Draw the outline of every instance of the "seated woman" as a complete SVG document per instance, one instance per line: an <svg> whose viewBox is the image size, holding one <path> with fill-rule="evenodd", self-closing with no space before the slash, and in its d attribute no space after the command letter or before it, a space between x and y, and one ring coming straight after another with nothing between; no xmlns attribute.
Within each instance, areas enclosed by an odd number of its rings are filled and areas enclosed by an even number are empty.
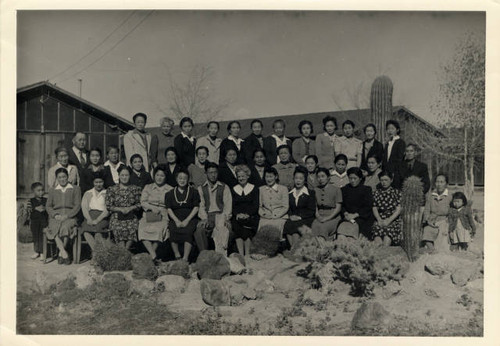
<svg viewBox="0 0 500 346"><path fill-rule="evenodd" d="M307 157L315 154L316 150L315 141L311 137L313 131L313 127L312 123L308 120L302 120L298 126L299 132L302 136L292 141L292 146L293 158L296 163L302 166L305 166Z"/></svg>
<svg viewBox="0 0 500 346"><path fill-rule="evenodd" d="M311 226L312 232L315 236L320 236L328 240L333 240L335 236L340 219L340 214L342 206L342 194L341 189L329 183L330 174L328 169L320 167L317 173L318 185L315 189L315 194L317 206L316 218Z"/></svg>
<svg viewBox="0 0 500 346"><path fill-rule="evenodd" d="M176 259L181 259L181 255L179 249L179 245L183 245L183 254L182 259L187 262L191 251L194 239L193 235L196 229L198 221L197 215L199 210L200 201L200 197L196 188L189 186L189 174L186 170L182 170L177 173L176 179L177 181L177 186L167 193L165 197L165 203L170 220L169 225L171 247L175 255Z"/></svg>
<svg viewBox="0 0 500 346"><path fill-rule="evenodd" d="M424 227L422 239L425 247L430 250L435 249L440 252L450 252L450 245L448 233L448 216L450 212L450 205L452 201L452 194L447 190L448 182L448 177L443 174L438 174L436 177L434 182L435 188L428 197L425 206L423 216L423 221Z"/></svg>
<svg viewBox="0 0 500 346"><path fill-rule="evenodd" d="M85 192L82 199L81 207L84 218L82 225L83 234L92 251L95 249L95 243L96 239L103 240L103 234L108 232L109 221L107 218L109 215L105 201L106 191L104 188L104 172L99 171L94 173L93 174L93 188ZM92 158L92 149L90 155Z"/></svg>
<svg viewBox="0 0 500 346"><path fill-rule="evenodd" d="M178 172L183 168L179 162L179 159L177 151L174 147L170 147L165 150L165 156L167 163L163 166L165 166L166 179L166 183L171 186L174 187L177 185L176 178Z"/></svg>
<svg viewBox="0 0 500 346"><path fill-rule="evenodd" d="M127 166L122 166L118 169L119 173L119 184L109 187L106 192L106 207L111 214L109 225L109 231L113 233L115 242L121 245L129 250L133 242L137 241L137 233L139 222L137 213L141 208L140 199L142 189L138 186L131 184L130 180L133 173L131 168Z"/></svg>
<svg viewBox="0 0 500 346"><path fill-rule="evenodd" d="M200 146L196 148L196 159L194 164L192 164L188 167L188 171L190 175L190 183L194 185L197 188L203 185L207 181L207 177L205 169L206 165L209 161L207 160L209 153L209 149L204 146Z"/></svg>
<svg viewBox="0 0 500 346"><path fill-rule="evenodd" d="M262 186L266 185L265 179L265 175L264 173L266 168L270 167L267 162L266 156L265 155L265 151L262 149L256 149L253 154L253 165L250 166L251 173L249 181L258 188Z"/></svg>
<svg viewBox="0 0 500 346"><path fill-rule="evenodd" d="M245 162L245 157L243 149L244 141L239 135L241 128L240 122L233 120L227 125L228 137L223 139L220 145L220 155L219 162L215 162L218 164L222 164L226 156L228 149L234 149L237 155L236 164L241 164Z"/></svg>
<svg viewBox="0 0 500 346"><path fill-rule="evenodd" d="M330 183L339 188L343 187L349 183L349 179L346 170L348 159L347 161L347 156L343 154L340 154L335 157L334 162L334 169L330 169Z"/></svg>
<svg viewBox="0 0 500 346"><path fill-rule="evenodd" d="M277 183L278 179L278 173L275 168L271 167L266 169L265 174L266 185L259 188L259 213L260 219L257 233L258 232L265 227L270 227L276 229L276 235L281 239L283 236L283 231L285 223L288 218L289 200L288 193L288 189L284 186Z"/></svg>
<svg viewBox="0 0 500 346"><path fill-rule="evenodd" d="M374 220L372 211L373 201L371 188L360 183L363 176L360 168L352 167L347 172L350 183L342 188L342 192L343 206L342 211L343 220L340 224L337 231L338 239L349 237L357 239L361 235L367 238L371 238L371 233L372 225Z"/></svg>
<svg viewBox="0 0 500 346"><path fill-rule="evenodd" d="M58 185L55 172L60 168L65 168L68 174L68 181L71 185L75 186L79 185L80 179L77 166L69 164L69 156L68 151L65 147L60 147L55 150L55 152L57 163L48 170L47 181L47 185L49 189Z"/></svg>
<svg viewBox="0 0 500 346"><path fill-rule="evenodd" d="M378 175L380 180L381 187L374 192L373 199L373 213L376 220L373 226L373 235L376 242L383 242L385 246L397 245L402 241L402 221L400 217L401 209L401 192L391 186L393 179L393 174L388 171L383 171Z"/></svg>
<svg viewBox="0 0 500 346"><path fill-rule="evenodd" d="M365 186L369 186L372 190L372 192L375 192L380 183L379 175L382 171L380 167L381 167L381 161L379 157L375 156L369 156L366 162L367 170L362 172L366 172L364 183Z"/></svg>
<svg viewBox="0 0 500 346"><path fill-rule="evenodd" d="M248 182L251 173L249 167L245 165L238 165L236 169L238 184L231 189L233 205L231 223L238 251L242 255L246 257L250 256L251 239L256 233L259 221L259 188Z"/></svg>
<svg viewBox="0 0 500 346"><path fill-rule="evenodd" d="M238 184L236 176L235 168L237 164L237 153L235 149L230 148L226 150L225 161L221 164L219 168L218 177L219 181L223 182L231 188ZM221 153L222 155L222 150Z"/></svg>
<svg viewBox="0 0 500 346"><path fill-rule="evenodd" d="M145 167L144 167L142 158L140 154L132 154L130 162L132 169L132 173L130 179L130 184L138 186L142 189L148 184L152 183L152 180L150 172L146 171Z"/></svg>
<svg viewBox="0 0 500 346"><path fill-rule="evenodd" d="M291 162L291 148L286 145L282 145L277 148L278 159L279 157L278 163L274 164L272 167L276 169L278 173L280 184L287 187L288 191L292 189L294 185L294 178L293 180L294 171L298 164Z"/></svg>
<svg viewBox="0 0 500 346"><path fill-rule="evenodd" d="M318 165L318 157L315 155L310 155L306 157L305 162L305 166L307 170L307 187L312 190L316 188L318 185L317 177Z"/></svg>
<svg viewBox="0 0 500 346"><path fill-rule="evenodd" d="M314 190L309 190L306 185L307 175L307 170L303 167L299 166L295 169L294 176L294 187L289 194L289 220L287 220L284 227L284 232L292 249L301 236L301 228L305 226L310 227L312 225L316 211L316 199Z"/></svg>
<svg viewBox="0 0 500 346"><path fill-rule="evenodd" d="M104 167L101 162L102 154L100 148L92 148L89 153L89 165L81 170L81 179L80 184L82 195L89 190L93 189L94 187L93 179L96 172L104 172Z"/></svg>
<svg viewBox="0 0 500 346"><path fill-rule="evenodd" d="M66 250L68 240L76 237L77 231L77 222L76 217L80 210L81 206L81 192L79 187L76 187L69 183L68 178L68 171L64 168L58 168L55 172L55 176L57 183L56 187L50 189L46 205L46 210L49 216L49 223L46 233L47 239L54 239L61 255L58 259L58 263L68 265L72 263Z"/></svg>
<svg viewBox="0 0 500 346"><path fill-rule="evenodd" d="M168 219L167 210L165 204L165 196L173 187L165 183L166 179L165 166L160 164L154 170L154 183L146 185L142 192L140 200L143 211L143 216L139 222L138 231L138 239L142 242L153 260L156 262L158 261L156 252L159 243L165 241L168 237Z"/></svg>

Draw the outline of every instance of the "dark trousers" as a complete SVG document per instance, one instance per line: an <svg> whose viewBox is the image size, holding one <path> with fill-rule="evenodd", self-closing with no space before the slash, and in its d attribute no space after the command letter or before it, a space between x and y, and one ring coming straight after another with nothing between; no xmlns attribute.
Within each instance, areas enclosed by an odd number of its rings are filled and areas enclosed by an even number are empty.
<svg viewBox="0 0 500 346"><path fill-rule="evenodd" d="M37 253L42 253L43 251L43 230L46 226L47 228L47 224L48 223L43 220L31 220L30 223L30 227L32 234L33 241L34 247L34 251Z"/></svg>

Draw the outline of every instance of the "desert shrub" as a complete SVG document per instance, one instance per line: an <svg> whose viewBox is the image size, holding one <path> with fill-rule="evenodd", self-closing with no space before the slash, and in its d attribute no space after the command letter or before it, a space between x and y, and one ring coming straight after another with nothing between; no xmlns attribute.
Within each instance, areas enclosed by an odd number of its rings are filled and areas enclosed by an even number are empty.
<svg viewBox="0 0 500 346"><path fill-rule="evenodd" d="M351 294L355 296L371 296L376 285L383 285L392 280L397 281L401 281L404 271L405 265L400 256L381 256L380 246L363 238L357 241L347 240L339 240L329 244L320 251L317 256L316 261L304 269L298 272L297 275L307 278L311 283L315 287L321 286L321 281L325 282L324 272L320 272L327 263L332 263L332 269L329 274L333 280L340 280L347 283L351 286Z"/></svg>
<svg viewBox="0 0 500 346"><path fill-rule="evenodd" d="M131 270L131 260L132 256L130 252L126 249L116 244L106 241L96 241L96 245L93 254L93 260L97 266L99 266L103 271L126 270Z"/></svg>
<svg viewBox="0 0 500 346"><path fill-rule="evenodd" d="M267 226L265 226L260 229L252 240L252 245L251 252L253 253L265 255L270 256L275 256L280 248L280 240L281 240L278 228Z"/></svg>
<svg viewBox="0 0 500 346"><path fill-rule="evenodd" d="M17 206L17 233L19 242L24 243L29 243L33 242L32 235L29 224L29 212L27 208L24 203L18 201Z"/></svg>

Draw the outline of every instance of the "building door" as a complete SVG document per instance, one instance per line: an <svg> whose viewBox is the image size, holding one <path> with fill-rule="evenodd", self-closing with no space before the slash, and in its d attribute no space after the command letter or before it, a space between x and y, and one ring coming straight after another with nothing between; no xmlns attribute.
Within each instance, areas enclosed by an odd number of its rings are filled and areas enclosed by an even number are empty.
<svg viewBox="0 0 500 346"><path fill-rule="evenodd" d="M56 149L61 146L64 146L64 134L43 134L44 139L44 158L43 162L44 172L44 177L46 183L47 179L48 170L57 163L55 152ZM49 186L46 186L47 191Z"/></svg>
<svg viewBox="0 0 500 346"><path fill-rule="evenodd" d="M38 133L18 133L17 144L17 195L29 195L31 191L31 184L35 182L40 182L44 183L43 168L43 160L41 159L43 156L42 136Z"/></svg>

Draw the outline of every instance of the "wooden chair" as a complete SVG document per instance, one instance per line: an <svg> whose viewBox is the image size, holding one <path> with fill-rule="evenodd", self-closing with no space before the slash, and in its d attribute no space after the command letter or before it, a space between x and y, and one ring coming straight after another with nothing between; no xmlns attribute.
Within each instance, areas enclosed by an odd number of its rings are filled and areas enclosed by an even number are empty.
<svg viewBox="0 0 500 346"><path fill-rule="evenodd" d="M49 240L46 235L48 228L44 228L43 233L43 254L45 258L46 263L49 263L47 262L48 256L47 258L49 245L52 247L55 247L55 253L58 254L59 250L58 250L56 245L55 240ZM76 256L75 256L77 249L78 241L76 241L80 238L78 237L78 233L77 231L77 235L73 241L73 255L74 259L73 262L76 263L79 263L79 260L76 262L75 261ZM51 257L54 258L54 254L51 250Z"/></svg>
<svg viewBox="0 0 500 346"><path fill-rule="evenodd" d="M74 249L73 262L75 264L79 264L81 259L81 255L82 245L84 244L88 244L88 243L83 235L83 229L80 227L78 227L78 231L74 242L73 249ZM109 230L107 233L109 238Z"/></svg>

